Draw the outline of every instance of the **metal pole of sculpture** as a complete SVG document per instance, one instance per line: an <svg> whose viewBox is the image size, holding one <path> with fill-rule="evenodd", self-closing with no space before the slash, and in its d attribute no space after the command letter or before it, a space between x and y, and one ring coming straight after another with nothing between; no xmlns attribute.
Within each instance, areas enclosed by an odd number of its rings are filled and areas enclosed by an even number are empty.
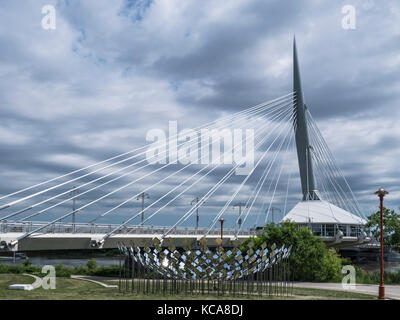
<svg viewBox="0 0 400 320"><path fill-rule="evenodd" d="M211 295L257 296L261 299L264 292L270 295L280 295L289 294L287 282L290 276L285 265L290 257L290 249L283 247L278 250L274 244L269 251L264 243L256 249L253 240L247 244L248 249L242 252L239 248L240 242L232 242L233 248L229 248L226 252L219 240L214 250L207 248L207 241L204 237L200 242L200 246L194 243L188 244L190 239L184 239L186 243L183 248L176 248L172 240L164 249L158 239L154 239L150 244L143 243L140 247L133 244L129 247L119 243L120 256L124 258L124 264L120 263L120 274L119 289L120 293L144 294L148 295L161 293L174 295L179 294L203 295L207 293ZM163 277L163 285L158 281ZM205 279L207 279L207 290L206 286ZM269 273L271 277L265 277Z"/></svg>

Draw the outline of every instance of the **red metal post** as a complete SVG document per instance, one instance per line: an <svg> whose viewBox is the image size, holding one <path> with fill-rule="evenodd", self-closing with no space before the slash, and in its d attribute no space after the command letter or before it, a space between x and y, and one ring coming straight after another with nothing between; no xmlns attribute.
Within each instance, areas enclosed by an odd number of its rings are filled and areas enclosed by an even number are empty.
<svg viewBox="0 0 400 320"><path fill-rule="evenodd" d="M389 193L383 188L380 188L379 190L374 193L379 196L380 202L380 277L379 294L378 298L381 299L385 299L384 277L384 247L383 242L384 238L383 227L383 200L384 196Z"/></svg>
<svg viewBox="0 0 400 320"><path fill-rule="evenodd" d="M224 219L222 218L220 219L219 219L221 226L221 240L223 240L223 227Z"/></svg>
<svg viewBox="0 0 400 320"><path fill-rule="evenodd" d="M384 194L379 194L380 202L380 253L380 276L379 295L379 299L385 299L384 274L384 249L383 240L384 236L383 229L383 202Z"/></svg>

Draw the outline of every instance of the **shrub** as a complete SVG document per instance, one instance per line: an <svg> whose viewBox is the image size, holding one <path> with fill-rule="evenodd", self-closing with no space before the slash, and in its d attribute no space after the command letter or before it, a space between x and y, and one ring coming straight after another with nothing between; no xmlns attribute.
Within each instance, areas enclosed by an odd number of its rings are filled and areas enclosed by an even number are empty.
<svg viewBox="0 0 400 320"><path fill-rule="evenodd" d="M269 251L274 243L278 248L284 245L287 247L292 246L292 251L290 259L290 267L293 273L294 280L299 281L320 281L324 282L331 281L337 281L342 278L341 271L342 265L348 261L341 258L337 253L335 249L328 249L320 238L314 235L309 229L304 227L300 228L293 222L286 221L278 224L270 223L265 226L261 234L245 241L243 249L246 251L247 243L252 240L255 244L255 249L265 242Z"/></svg>
<svg viewBox="0 0 400 320"><path fill-rule="evenodd" d="M87 267L81 266L75 266L74 268L70 268L66 267L61 264L55 265L56 277L69 277L73 274L82 275L92 275L97 276L118 277L120 270L118 265L107 267L97 267L97 262L91 259L88 262ZM0 264L0 274L15 274L30 273L42 277L43 275L41 272L42 268L33 266L30 263L28 266L22 265L4 265Z"/></svg>
<svg viewBox="0 0 400 320"><path fill-rule="evenodd" d="M30 264L26 266L24 264L22 265L4 265L0 264L0 274L4 274L8 273L10 274L14 274L31 273L40 272L41 268L33 266Z"/></svg>
<svg viewBox="0 0 400 320"><path fill-rule="evenodd" d="M90 259L90 261L89 259L86 265L89 270L92 271L96 269L98 265L97 263L94 259Z"/></svg>
<svg viewBox="0 0 400 320"><path fill-rule="evenodd" d="M369 284L379 284L380 280L380 272L378 271L366 271L356 266L355 268L356 270L356 283ZM387 284L400 284L400 271L394 271L390 272L384 272L384 283Z"/></svg>
<svg viewBox="0 0 400 320"><path fill-rule="evenodd" d="M61 264L57 264L55 267L56 275L56 277L67 277L69 278L73 273L73 269L69 268L66 267Z"/></svg>
<svg viewBox="0 0 400 320"><path fill-rule="evenodd" d="M87 275L88 273L88 268L85 267L81 265L77 266L75 266L73 270L73 274L80 275Z"/></svg>
<svg viewBox="0 0 400 320"><path fill-rule="evenodd" d="M109 267L101 267L94 270L89 274L96 276L114 277L118 277L120 272L120 270L119 266L111 266Z"/></svg>
<svg viewBox="0 0 400 320"><path fill-rule="evenodd" d="M20 265L0 265L0 273L8 273L19 274L24 273L24 266Z"/></svg>
<svg viewBox="0 0 400 320"><path fill-rule="evenodd" d="M329 281L340 282L343 276L340 274L343 264L348 261L341 258L334 248L329 248L323 258L321 263L321 267L317 276L321 280L319 281L327 282Z"/></svg>
<svg viewBox="0 0 400 320"><path fill-rule="evenodd" d="M32 265L32 263L28 257L24 262L23 265L26 267L28 267Z"/></svg>

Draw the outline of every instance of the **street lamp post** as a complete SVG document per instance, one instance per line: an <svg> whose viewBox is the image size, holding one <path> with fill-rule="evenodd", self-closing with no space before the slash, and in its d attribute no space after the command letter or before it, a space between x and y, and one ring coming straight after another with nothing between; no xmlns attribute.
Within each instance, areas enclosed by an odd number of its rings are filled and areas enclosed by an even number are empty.
<svg viewBox="0 0 400 320"><path fill-rule="evenodd" d="M247 209L247 207L245 203L243 203L239 202L232 206L234 207L232 208L239 207L239 214L237 222L238 226L239 231L241 228L242 220L241 215L242 211L242 207L245 206L246 206Z"/></svg>
<svg viewBox="0 0 400 320"><path fill-rule="evenodd" d="M70 195L72 198L72 228L73 234L75 231L75 222L76 206L76 197L79 193L79 189L77 187L73 186L72 190L70 191Z"/></svg>
<svg viewBox="0 0 400 320"><path fill-rule="evenodd" d="M221 240L223 240L223 227L224 219L222 218L219 219L221 226Z"/></svg>
<svg viewBox="0 0 400 320"><path fill-rule="evenodd" d="M141 219L141 223L145 222L144 221L144 202L145 198L148 199L149 197L149 195L147 193L143 192L137 197L137 200L141 199L142 200L142 204Z"/></svg>
<svg viewBox="0 0 400 320"><path fill-rule="evenodd" d="M380 188L379 190L374 193L379 196L380 202L380 277L379 294L378 298L381 299L385 299L384 274L384 255L383 236L384 238L383 229L383 200L384 196L389 193L385 190L386 189Z"/></svg>
<svg viewBox="0 0 400 320"><path fill-rule="evenodd" d="M200 200L199 197L196 197L196 198L192 200L190 204L193 205L195 202L196 208L196 225L195 229L197 233L197 231L199 226L199 204Z"/></svg>

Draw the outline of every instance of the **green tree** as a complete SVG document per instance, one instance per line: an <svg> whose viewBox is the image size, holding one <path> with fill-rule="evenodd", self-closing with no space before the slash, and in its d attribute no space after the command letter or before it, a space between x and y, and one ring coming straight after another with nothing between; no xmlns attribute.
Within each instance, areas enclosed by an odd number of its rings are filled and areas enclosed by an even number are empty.
<svg viewBox="0 0 400 320"><path fill-rule="evenodd" d="M384 245L390 246L398 248L400 247L400 214L395 213L395 211L384 207L383 210L383 223L384 241ZM380 238L380 209L378 211L372 214L368 217L368 221L366 227L370 229L374 237L379 240Z"/></svg>
<svg viewBox="0 0 400 320"><path fill-rule="evenodd" d="M71 276L73 269L71 269L62 265L63 264L56 264L55 268L56 276L57 277L65 277L69 278Z"/></svg>
<svg viewBox="0 0 400 320"><path fill-rule="evenodd" d="M256 249L265 242L269 250L274 243L280 248L283 244L287 247L292 246L291 261L291 267L295 280L300 281L339 281L341 274L341 267L346 260L341 258L337 253L335 249L328 249L320 238L314 235L309 229L304 227L298 228L296 223L286 221L278 224L269 223L265 226L261 234L248 240L244 244L244 248L251 239L255 244Z"/></svg>
<svg viewBox="0 0 400 320"><path fill-rule="evenodd" d="M23 264L25 267L29 267L33 264L32 263L28 257L23 263Z"/></svg>
<svg viewBox="0 0 400 320"><path fill-rule="evenodd" d="M94 259L90 259L89 261L88 259L87 265L86 263L87 268L91 271L95 270L97 267L97 263Z"/></svg>

